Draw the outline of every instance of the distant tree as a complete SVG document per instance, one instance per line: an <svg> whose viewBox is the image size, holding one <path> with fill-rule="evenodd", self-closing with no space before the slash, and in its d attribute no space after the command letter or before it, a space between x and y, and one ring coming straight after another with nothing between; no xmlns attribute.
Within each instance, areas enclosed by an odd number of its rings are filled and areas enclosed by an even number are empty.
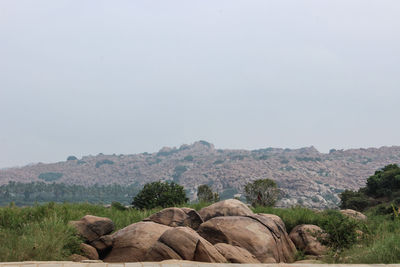
<svg viewBox="0 0 400 267"><path fill-rule="evenodd" d="M245 185L244 192L247 201L253 206L274 206L278 198L280 192L277 186L276 182L270 179L259 179Z"/></svg>
<svg viewBox="0 0 400 267"><path fill-rule="evenodd" d="M393 192L400 190L400 169L398 165L394 164L391 164L386 166L380 170L377 170L373 176L371 176L367 179L366 194L372 197L385 197L390 198Z"/></svg>
<svg viewBox="0 0 400 267"><path fill-rule="evenodd" d="M218 193L213 193L211 189L208 185L200 185L198 188L197 196L199 201L202 202L215 202L219 201L220 198Z"/></svg>
<svg viewBox="0 0 400 267"><path fill-rule="evenodd" d="M72 155L70 156L68 156L67 161L73 160L77 160L77 157L76 157Z"/></svg>
<svg viewBox="0 0 400 267"><path fill-rule="evenodd" d="M371 202L367 196L361 191L357 191L357 192L349 190L346 190L339 194L339 196L341 200L339 207L342 209L351 209L359 211L363 211L369 206L370 206Z"/></svg>
<svg viewBox="0 0 400 267"><path fill-rule="evenodd" d="M183 186L180 185L173 182L163 182L159 181L157 182L147 183L143 188L133 199L132 204L135 208L142 209L150 209L158 207L164 207L162 208L170 207L183 204L187 202L188 200Z"/></svg>

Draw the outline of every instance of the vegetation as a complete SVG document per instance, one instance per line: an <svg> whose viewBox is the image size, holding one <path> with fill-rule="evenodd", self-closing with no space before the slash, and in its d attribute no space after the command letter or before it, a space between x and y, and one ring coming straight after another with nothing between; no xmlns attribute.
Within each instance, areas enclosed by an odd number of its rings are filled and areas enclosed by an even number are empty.
<svg viewBox="0 0 400 267"><path fill-rule="evenodd" d="M210 203L219 201L220 198L218 193L214 192L212 192L211 188L207 185L200 185L198 188L197 196L199 202L203 202Z"/></svg>
<svg viewBox="0 0 400 267"><path fill-rule="evenodd" d="M180 185L173 182L163 182L159 181L146 184L142 190L133 198L132 205L136 208L143 210L144 209L152 209L157 207L161 207L165 208L183 204L188 202L184 188Z"/></svg>
<svg viewBox="0 0 400 267"><path fill-rule="evenodd" d="M17 206L34 205L35 203L58 202L79 202L102 203L110 203L113 201L117 201L128 205L131 201L133 196L136 195L139 190L139 186L135 184L124 186L115 184L109 185L95 185L86 187L78 185L68 185L61 183L53 183L49 184L42 182L21 183L17 182L10 182L6 185L0 185L0 205L4 206L13 201Z"/></svg>
<svg viewBox="0 0 400 267"><path fill-rule="evenodd" d="M43 180L49 182L55 181L61 178L63 175L62 173L54 172L47 172L45 173L41 173L38 177L38 178Z"/></svg>
<svg viewBox="0 0 400 267"><path fill-rule="evenodd" d="M77 160L77 157L72 155L70 156L68 156L67 161L73 160Z"/></svg>
<svg viewBox="0 0 400 267"><path fill-rule="evenodd" d="M390 206L392 202L397 205L400 204L400 168L395 164L390 164L381 169L376 171L375 174L368 178L366 187L362 188L357 191L346 190L340 194L341 201L340 206L342 208L348 208L363 211L369 208L377 205L386 203Z"/></svg>
<svg viewBox="0 0 400 267"><path fill-rule="evenodd" d="M251 203L252 206L274 206L278 198L279 194L279 190L277 186L276 182L270 179L260 179L247 184L244 189L245 195L247 202Z"/></svg>
<svg viewBox="0 0 400 267"><path fill-rule="evenodd" d="M114 162L110 160L106 159L98 161L97 161L95 165L96 168L99 168L100 166L105 164L112 165L114 164Z"/></svg>

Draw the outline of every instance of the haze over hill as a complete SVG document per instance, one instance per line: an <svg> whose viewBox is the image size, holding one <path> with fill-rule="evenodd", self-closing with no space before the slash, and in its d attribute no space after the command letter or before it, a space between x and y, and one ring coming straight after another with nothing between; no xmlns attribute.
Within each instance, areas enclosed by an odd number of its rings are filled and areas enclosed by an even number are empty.
<svg viewBox="0 0 400 267"><path fill-rule="evenodd" d="M183 145L178 148L174 147L165 147L155 153L145 153L129 155L109 155L85 156L80 159L70 156L67 161L47 164L39 163L19 168L12 168L0 170L0 184L5 184L11 181L26 182L40 181L82 185L129 184L134 184L139 187L149 182L160 180L166 180L178 182L186 188L190 197L194 200L197 187L202 184L208 184L224 198L231 197L236 193L240 193L247 182L261 178L270 178L276 180L283 193L283 197L278 205L287 206L299 204L318 208L335 206L339 201L337 194L345 189L357 189L365 184L366 179L377 169L391 163L400 163L400 146L362 149L332 150L328 153L321 153L313 147L293 149L269 148L254 150L215 149L213 145L205 141L199 141L189 145Z"/></svg>

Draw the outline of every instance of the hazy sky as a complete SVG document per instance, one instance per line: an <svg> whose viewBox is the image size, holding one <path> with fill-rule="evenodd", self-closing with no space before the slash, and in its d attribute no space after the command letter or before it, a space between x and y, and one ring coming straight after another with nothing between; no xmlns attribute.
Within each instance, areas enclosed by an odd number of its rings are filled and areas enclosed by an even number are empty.
<svg viewBox="0 0 400 267"><path fill-rule="evenodd" d="M0 0L0 167L65 160L67 156L72 155L153 152L164 146L176 146L202 139L211 142L218 148L304 147L313 145L324 153L331 148L352 148L400 144L400 14L400 1L336 0L328 1L286 0L225 0L178 1L170 0L115 1L55 0Z"/></svg>

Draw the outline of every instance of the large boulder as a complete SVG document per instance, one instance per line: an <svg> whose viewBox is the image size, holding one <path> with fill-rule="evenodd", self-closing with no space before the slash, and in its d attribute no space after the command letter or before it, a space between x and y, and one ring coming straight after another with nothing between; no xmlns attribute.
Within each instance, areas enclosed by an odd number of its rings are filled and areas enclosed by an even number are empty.
<svg viewBox="0 0 400 267"><path fill-rule="evenodd" d="M205 222L206 221L212 218L220 216L248 216L253 215L253 213L247 205L240 201L235 199L229 199L227 200L221 201L213 204L200 210L199 213Z"/></svg>
<svg viewBox="0 0 400 267"><path fill-rule="evenodd" d="M144 261L160 261L172 259L219 263L227 262L225 258L221 255L215 247L206 240L200 236L192 229L188 227L175 227L164 232L156 243L150 248L145 257Z"/></svg>
<svg viewBox="0 0 400 267"><path fill-rule="evenodd" d="M350 209L346 209L344 210L340 210L341 213L346 216L357 220L361 220L362 221L367 219L367 216L363 214L360 212Z"/></svg>
<svg viewBox="0 0 400 267"><path fill-rule="evenodd" d="M314 225L302 224L304 225L299 225L293 228L289 235L289 236L297 248L303 251L307 254L319 256L325 254L327 250L326 246L322 245L320 241L318 241L318 236L325 235L323 231L320 227Z"/></svg>
<svg viewBox="0 0 400 267"><path fill-rule="evenodd" d="M216 245L215 243L215 248L231 263L259 263L261 262L257 260L254 255L253 255L245 249L240 247L227 244L223 243L217 243Z"/></svg>
<svg viewBox="0 0 400 267"><path fill-rule="evenodd" d="M186 208L179 208L174 207L170 208L167 208L160 211L143 220L146 221L152 221L161 224L173 227L181 226L185 226L190 227L196 230L200 225L203 221L201 217L194 209Z"/></svg>
<svg viewBox="0 0 400 267"><path fill-rule="evenodd" d="M77 221L72 221L69 223L76 228L78 232L87 242L91 242L99 238L104 235L110 234L114 229L114 223L108 218L94 216L90 215L85 215L81 220Z"/></svg>
<svg viewBox="0 0 400 267"><path fill-rule="evenodd" d="M116 232L111 236L112 240L112 248L108 255L104 259L105 262L133 262L144 261L147 252L160 237L164 232L171 228L171 227L156 223L152 222L139 222L130 225Z"/></svg>
<svg viewBox="0 0 400 267"><path fill-rule="evenodd" d="M110 250L112 246L112 235L104 235L106 236L102 236L96 240L90 242L91 247L92 246L99 252L100 256L104 256Z"/></svg>
<svg viewBox="0 0 400 267"><path fill-rule="evenodd" d="M221 243L225 243L245 249L253 255L262 263L293 262L296 250L286 233L273 219L262 215L252 215L250 216L237 216L215 217L207 221L201 225L198 231L200 235L209 241L213 244Z"/></svg>

